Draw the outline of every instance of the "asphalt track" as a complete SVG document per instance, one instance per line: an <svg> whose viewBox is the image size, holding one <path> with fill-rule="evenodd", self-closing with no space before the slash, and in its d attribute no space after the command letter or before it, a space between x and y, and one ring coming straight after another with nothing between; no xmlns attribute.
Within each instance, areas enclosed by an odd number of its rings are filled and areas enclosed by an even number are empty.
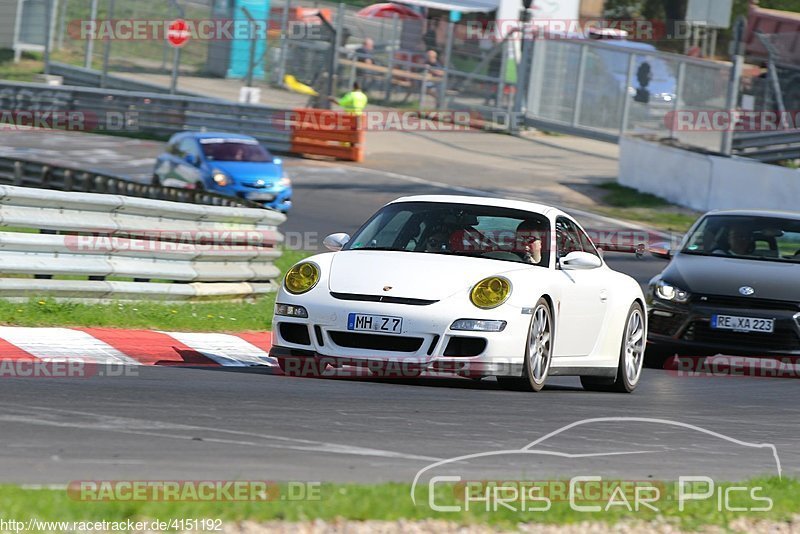
<svg viewBox="0 0 800 534"><path fill-rule="evenodd" d="M555 378L541 394L501 391L492 379L477 383L462 379L429 379L418 382L384 382L346 379L320 380L271 376L266 370L233 371L141 367L136 376L77 379L1 379L0 392L0 482L63 484L73 480L158 479L266 479L270 480L411 481L418 470L438 460L496 450L514 451L571 423L594 418L652 418L666 421L598 421L584 423L548 441L552 454L532 460L529 456L481 466L460 461L457 468L487 476L520 468L533 476L566 476L575 470L583 474L611 473L627 477L675 478L685 472L729 480L776 473L777 466L766 449L743 444L774 443L784 474L800 475L800 416L798 380L765 378L679 377L664 371L645 370L639 389L632 395L588 393L572 378ZM405 194L476 192L388 172L301 161L291 163L290 172L296 179L296 206L283 230L316 239L335 231L352 231L382 203ZM664 265L657 260L609 253L609 264L644 283ZM611 221L577 213L586 226L614 225ZM118 164L131 168L131 158L117 158L109 147ZM144 170L144 161L132 166Z"/></svg>

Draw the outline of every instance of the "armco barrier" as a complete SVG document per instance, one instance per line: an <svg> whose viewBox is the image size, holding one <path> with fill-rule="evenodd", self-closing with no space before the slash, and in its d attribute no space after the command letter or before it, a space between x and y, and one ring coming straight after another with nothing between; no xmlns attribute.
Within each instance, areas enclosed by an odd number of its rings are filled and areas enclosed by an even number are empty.
<svg viewBox="0 0 800 534"><path fill-rule="evenodd" d="M291 115L292 142L290 151L295 153L326 156L344 160L362 162L364 158L365 131L362 127L362 116L326 110L312 109L295 109Z"/></svg>
<svg viewBox="0 0 800 534"><path fill-rule="evenodd" d="M232 197L206 191L157 186L132 182L123 177L60 166L52 164L12 157L0 157L0 184L69 191L119 194L127 196L219 206L233 206L257 208L261 205L238 197Z"/></svg>
<svg viewBox="0 0 800 534"><path fill-rule="evenodd" d="M280 254L279 246L284 239L276 227L285 220L285 216L272 210L187 204L106 194L66 192L23 187L0 186L0 227L32 229L42 232L0 231L0 298L26 298L43 295L80 300L136 299L181 300L254 297L274 291L279 273L273 262Z"/></svg>
<svg viewBox="0 0 800 534"><path fill-rule="evenodd" d="M27 83L0 81L0 112L28 112L64 114L78 111L85 116L84 129L95 133L142 134L165 137L181 131L218 131L244 134L253 136L269 149L279 152L326 156L355 161L363 161L364 132L359 129L356 118L341 112L307 109L293 111L261 105L243 104L221 100L153 93ZM343 129L338 132L329 127L324 129L313 128L323 118Z"/></svg>

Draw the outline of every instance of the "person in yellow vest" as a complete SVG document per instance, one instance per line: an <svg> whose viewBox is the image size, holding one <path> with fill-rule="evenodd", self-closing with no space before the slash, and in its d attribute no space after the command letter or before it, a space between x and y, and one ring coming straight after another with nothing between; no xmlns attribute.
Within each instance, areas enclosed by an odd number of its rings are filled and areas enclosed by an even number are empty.
<svg viewBox="0 0 800 534"><path fill-rule="evenodd" d="M357 115L363 114L368 102L368 97L361 90L358 82L354 82L352 90L346 93L338 100L334 97L329 97L329 100L333 103L337 104L343 108L346 113Z"/></svg>

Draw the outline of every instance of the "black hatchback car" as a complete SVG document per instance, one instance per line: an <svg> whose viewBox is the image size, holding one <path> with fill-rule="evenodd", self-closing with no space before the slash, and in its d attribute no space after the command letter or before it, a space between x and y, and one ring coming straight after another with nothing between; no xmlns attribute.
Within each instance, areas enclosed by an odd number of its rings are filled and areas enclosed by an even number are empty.
<svg viewBox="0 0 800 534"><path fill-rule="evenodd" d="M800 212L738 211L712 211L699 219L688 232L677 251L656 247L650 248L653 255L672 260L664 271L651 280L647 293L649 309L647 362L649 366L661 366L667 358L677 353L681 356L701 356L724 354L773 357L800 355Z"/></svg>

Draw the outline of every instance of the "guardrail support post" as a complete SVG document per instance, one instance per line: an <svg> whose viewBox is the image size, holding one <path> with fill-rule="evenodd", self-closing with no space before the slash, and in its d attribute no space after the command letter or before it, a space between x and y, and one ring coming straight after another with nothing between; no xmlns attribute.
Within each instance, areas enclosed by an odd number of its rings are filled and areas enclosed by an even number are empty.
<svg viewBox="0 0 800 534"><path fill-rule="evenodd" d="M16 161L14 164L14 180L13 184L17 186L23 185L24 174L23 163L20 161Z"/></svg>

